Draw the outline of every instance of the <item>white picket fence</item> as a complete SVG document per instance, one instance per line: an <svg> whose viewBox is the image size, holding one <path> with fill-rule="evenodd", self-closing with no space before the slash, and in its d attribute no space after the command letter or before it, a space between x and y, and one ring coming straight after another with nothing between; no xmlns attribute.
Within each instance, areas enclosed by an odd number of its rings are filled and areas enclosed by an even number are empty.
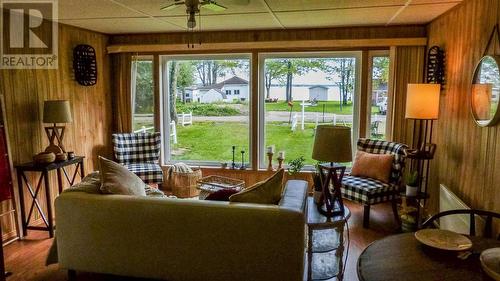
<svg viewBox="0 0 500 281"><path fill-rule="evenodd" d="M175 121L172 120L170 123L170 136L173 141L174 144L177 144L177 138L176 125Z"/></svg>
<svg viewBox="0 0 500 281"><path fill-rule="evenodd" d="M184 126L188 125L192 125L193 123L193 118L192 111L188 113L182 113L177 115L179 123L184 127Z"/></svg>
<svg viewBox="0 0 500 281"><path fill-rule="evenodd" d="M171 121L170 124L170 136L173 141L174 144L177 144L177 138L176 125L175 121ZM154 132L154 127L148 127L142 126L142 128L134 131L134 133L139 133Z"/></svg>
<svg viewBox="0 0 500 281"><path fill-rule="evenodd" d="M143 127L139 129L134 131L134 133L141 133L152 132L154 131L154 127L149 127L141 126Z"/></svg>

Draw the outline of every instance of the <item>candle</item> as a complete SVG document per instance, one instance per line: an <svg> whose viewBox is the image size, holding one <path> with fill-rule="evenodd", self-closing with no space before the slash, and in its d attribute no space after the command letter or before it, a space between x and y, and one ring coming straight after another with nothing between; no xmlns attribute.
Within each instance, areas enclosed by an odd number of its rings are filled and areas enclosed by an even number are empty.
<svg viewBox="0 0 500 281"><path fill-rule="evenodd" d="M285 159L285 151L280 151L278 154L278 158Z"/></svg>
<svg viewBox="0 0 500 281"><path fill-rule="evenodd" d="M267 153L273 153L274 155L274 145L270 146L268 146L267 149Z"/></svg>

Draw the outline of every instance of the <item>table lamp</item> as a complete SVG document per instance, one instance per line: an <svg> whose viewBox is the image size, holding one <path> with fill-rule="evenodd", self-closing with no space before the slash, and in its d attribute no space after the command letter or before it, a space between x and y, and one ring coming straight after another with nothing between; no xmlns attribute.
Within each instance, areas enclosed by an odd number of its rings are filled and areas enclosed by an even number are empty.
<svg viewBox="0 0 500 281"><path fill-rule="evenodd" d="M322 184L322 199L318 205L318 211L327 217L331 217L344 214L344 209L341 192L342 180L346 167L338 163L352 162L351 133L351 128L346 126L324 125L319 125L316 130L312 156L313 159L322 162L330 162L319 165L322 173L325 172L326 176L325 180ZM331 180L333 187L333 194L329 188Z"/></svg>
<svg viewBox="0 0 500 281"><path fill-rule="evenodd" d="M65 152L63 144L65 126L58 126L57 123L71 123L72 121L71 111L69 101L65 100L48 100L44 101L43 122L54 124L51 126L45 127L45 131L49 140L49 146L44 150L47 152L52 152L56 154Z"/></svg>

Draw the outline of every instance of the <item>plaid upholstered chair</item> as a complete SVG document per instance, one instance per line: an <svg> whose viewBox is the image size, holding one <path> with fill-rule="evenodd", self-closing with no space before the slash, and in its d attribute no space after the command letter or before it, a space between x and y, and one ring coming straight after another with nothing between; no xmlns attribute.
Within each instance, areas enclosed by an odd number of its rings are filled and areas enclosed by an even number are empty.
<svg viewBox="0 0 500 281"><path fill-rule="evenodd" d="M161 139L160 133L127 133L113 134L112 139L114 151L114 155L117 162L123 165L142 179L146 184L157 184L161 185L163 181L163 172L159 163Z"/></svg>
<svg viewBox="0 0 500 281"><path fill-rule="evenodd" d="M381 154L394 154L394 160L392 165L389 183L385 183L376 179L354 176L344 176L341 189L343 198L364 204L363 225L365 228L369 228L369 217L371 205L391 201L395 218L398 224L400 220L397 210L397 200L399 196L399 188L401 184L402 175L404 171L407 145L393 142L360 138L357 143L357 149L368 153Z"/></svg>

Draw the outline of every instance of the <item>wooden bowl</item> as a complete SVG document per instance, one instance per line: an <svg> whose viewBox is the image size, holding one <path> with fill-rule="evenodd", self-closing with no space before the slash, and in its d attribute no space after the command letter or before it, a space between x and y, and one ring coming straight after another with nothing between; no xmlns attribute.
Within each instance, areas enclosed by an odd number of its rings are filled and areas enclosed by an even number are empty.
<svg viewBox="0 0 500 281"><path fill-rule="evenodd" d="M483 269L486 273L488 275L496 281L500 281L500 248L493 248L485 250L481 253L480 257L481 265Z"/></svg>
<svg viewBox="0 0 500 281"><path fill-rule="evenodd" d="M54 162L56 159L56 155L52 152L42 152L33 156L33 161L37 164L48 164Z"/></svg>
<svg viewBox="0 0 500 281"><path fill-rule="evenodd" d="M55 156L55 161L60 162L58 161L63 161L67 159L67 157L66 153L57 153Z"/></svg>

